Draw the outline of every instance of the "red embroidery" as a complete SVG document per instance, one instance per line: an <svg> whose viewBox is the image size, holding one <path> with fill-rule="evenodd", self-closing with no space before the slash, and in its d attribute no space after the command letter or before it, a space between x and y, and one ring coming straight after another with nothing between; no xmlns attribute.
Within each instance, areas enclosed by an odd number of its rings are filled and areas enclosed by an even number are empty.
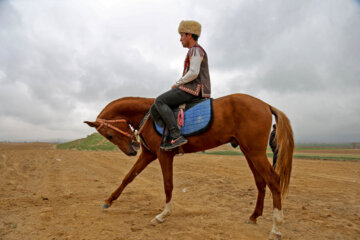
<svg viewBox="0 0 360 240"><path fill-rule="evenodd" d="M188 72L190 65L190 59L192 56L196 56L197 51L195 50L199 49L200 57L205 58L203 57L207 54L206 53L202 47L200 45L196 44L191 48L190 48L187 54L185 59L184 66L183 76Z"/></svg>
<svg viewBox="0 0 360 240"><path fill-rule="evenodd" d="M184 85L180 85L178 88L193 95L198 96L202 87L202 84L198 84L196 89L195 90L195 91L189 88L184 87Z"/></svg>

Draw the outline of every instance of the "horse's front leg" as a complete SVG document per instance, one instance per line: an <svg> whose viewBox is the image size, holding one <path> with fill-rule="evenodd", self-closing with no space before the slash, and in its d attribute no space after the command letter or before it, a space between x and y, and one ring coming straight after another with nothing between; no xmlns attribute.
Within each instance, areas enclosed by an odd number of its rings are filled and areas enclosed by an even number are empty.
<svg viewBox="0 0 360 240"><path fill-rule="evenodd" d="M145 149L144 148L141 154L136 162L131 169L124 178L121 184L110 196L105 202L105 203L102 208L109 208L112 204L112 202L116 200L120 195L124 189L129 183L133 181L136 176L141 173L144 168L150 163L154 160L156 159L156 155L153 154Z"/></svg>
<svg viewBox="0 0 360 240"><path fill-rule="evenodd" d="M166 197L166 202L164 210L153 219L151 221L152 224L163 223L165 220L167 216L169 216L172 212L172 205L171 200L172 196L173 184L173 160L174 154L171 152L162 152L159 157L159 161L161 166L163 177L164 186Z"/></svg>

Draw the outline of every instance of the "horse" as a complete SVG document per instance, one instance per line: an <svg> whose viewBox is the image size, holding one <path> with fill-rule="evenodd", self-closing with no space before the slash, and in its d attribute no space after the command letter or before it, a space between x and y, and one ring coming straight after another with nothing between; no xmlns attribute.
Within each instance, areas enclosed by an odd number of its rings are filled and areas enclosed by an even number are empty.
<svg viewBox="0 0 360 240"><path fill-rule="evenodd" d="M294 146L293 132L288 118L283 112L257 98L244 94L239 93L213 99L213 120L209 129L198 135L188 137L188 143L182 146L184 154L204 151L228 143L235 147L239 146L246 159L254 177L258 193L255 208L247 221L256 225L257 217L262 216L266 186L270 189L273 202L273 225L270 235L270 239L281 239L281 233L279 227L283 221L282 201L288 191L291 175ZM96 128L99 133L115 145L128 156L136 156L141 145L141 153L134 165L126 175L120 185L105 201L103 208L109 208L120 195L128 184L152 162L158 158L161 167L166 198L164 210L150 221L154 224L163 223L172 212L173 170L173 157L179 153L178 149L170 151L160 150L161 138L155 131L151 117L146 118L146 121L142 121L144 117L154 102L154 98L125 97L110 102L100 113L95 122L85 121L90 127ZM267 158L266 151L273 118L273 114L277 125L276 140L278 148L278 157L276 171L271 165ZM136 135L141 135L140 144L137 140ZM141 128L138 130L141 121L143 122Z"/></svg>

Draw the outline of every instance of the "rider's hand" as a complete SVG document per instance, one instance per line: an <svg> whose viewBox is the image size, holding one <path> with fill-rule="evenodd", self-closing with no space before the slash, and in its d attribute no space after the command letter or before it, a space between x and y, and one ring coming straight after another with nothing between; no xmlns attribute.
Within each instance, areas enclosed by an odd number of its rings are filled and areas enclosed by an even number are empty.
<svg viewBox="0 0 360 240"><path fill-rule="evenodd" d="M171 89L177 88L176 87L175 83L174 85L172 85Z"/></svg>

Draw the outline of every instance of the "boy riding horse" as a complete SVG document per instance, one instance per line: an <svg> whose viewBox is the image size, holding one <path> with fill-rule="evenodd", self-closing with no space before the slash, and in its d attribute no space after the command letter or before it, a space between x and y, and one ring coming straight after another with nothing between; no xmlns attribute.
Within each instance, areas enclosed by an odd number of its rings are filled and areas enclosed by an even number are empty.
<svg viewBox="0 0 360 240"><path fill-rule="evenodd" d="M169 131L170 140L159 147L164 150L171 150L187 143L187 139L181 135L181 132L171 109L185 103L190 102L196 99L209 98L211 93L210 80L207 55L203 48L197 42L201 32L201 25L195 21L182 21L179 26L178 31L181 37L180 40L183 46L184 47L189 49L185 59L183 75L172 87L172 89L157 97L154 104L166 125Z"/></svg>

